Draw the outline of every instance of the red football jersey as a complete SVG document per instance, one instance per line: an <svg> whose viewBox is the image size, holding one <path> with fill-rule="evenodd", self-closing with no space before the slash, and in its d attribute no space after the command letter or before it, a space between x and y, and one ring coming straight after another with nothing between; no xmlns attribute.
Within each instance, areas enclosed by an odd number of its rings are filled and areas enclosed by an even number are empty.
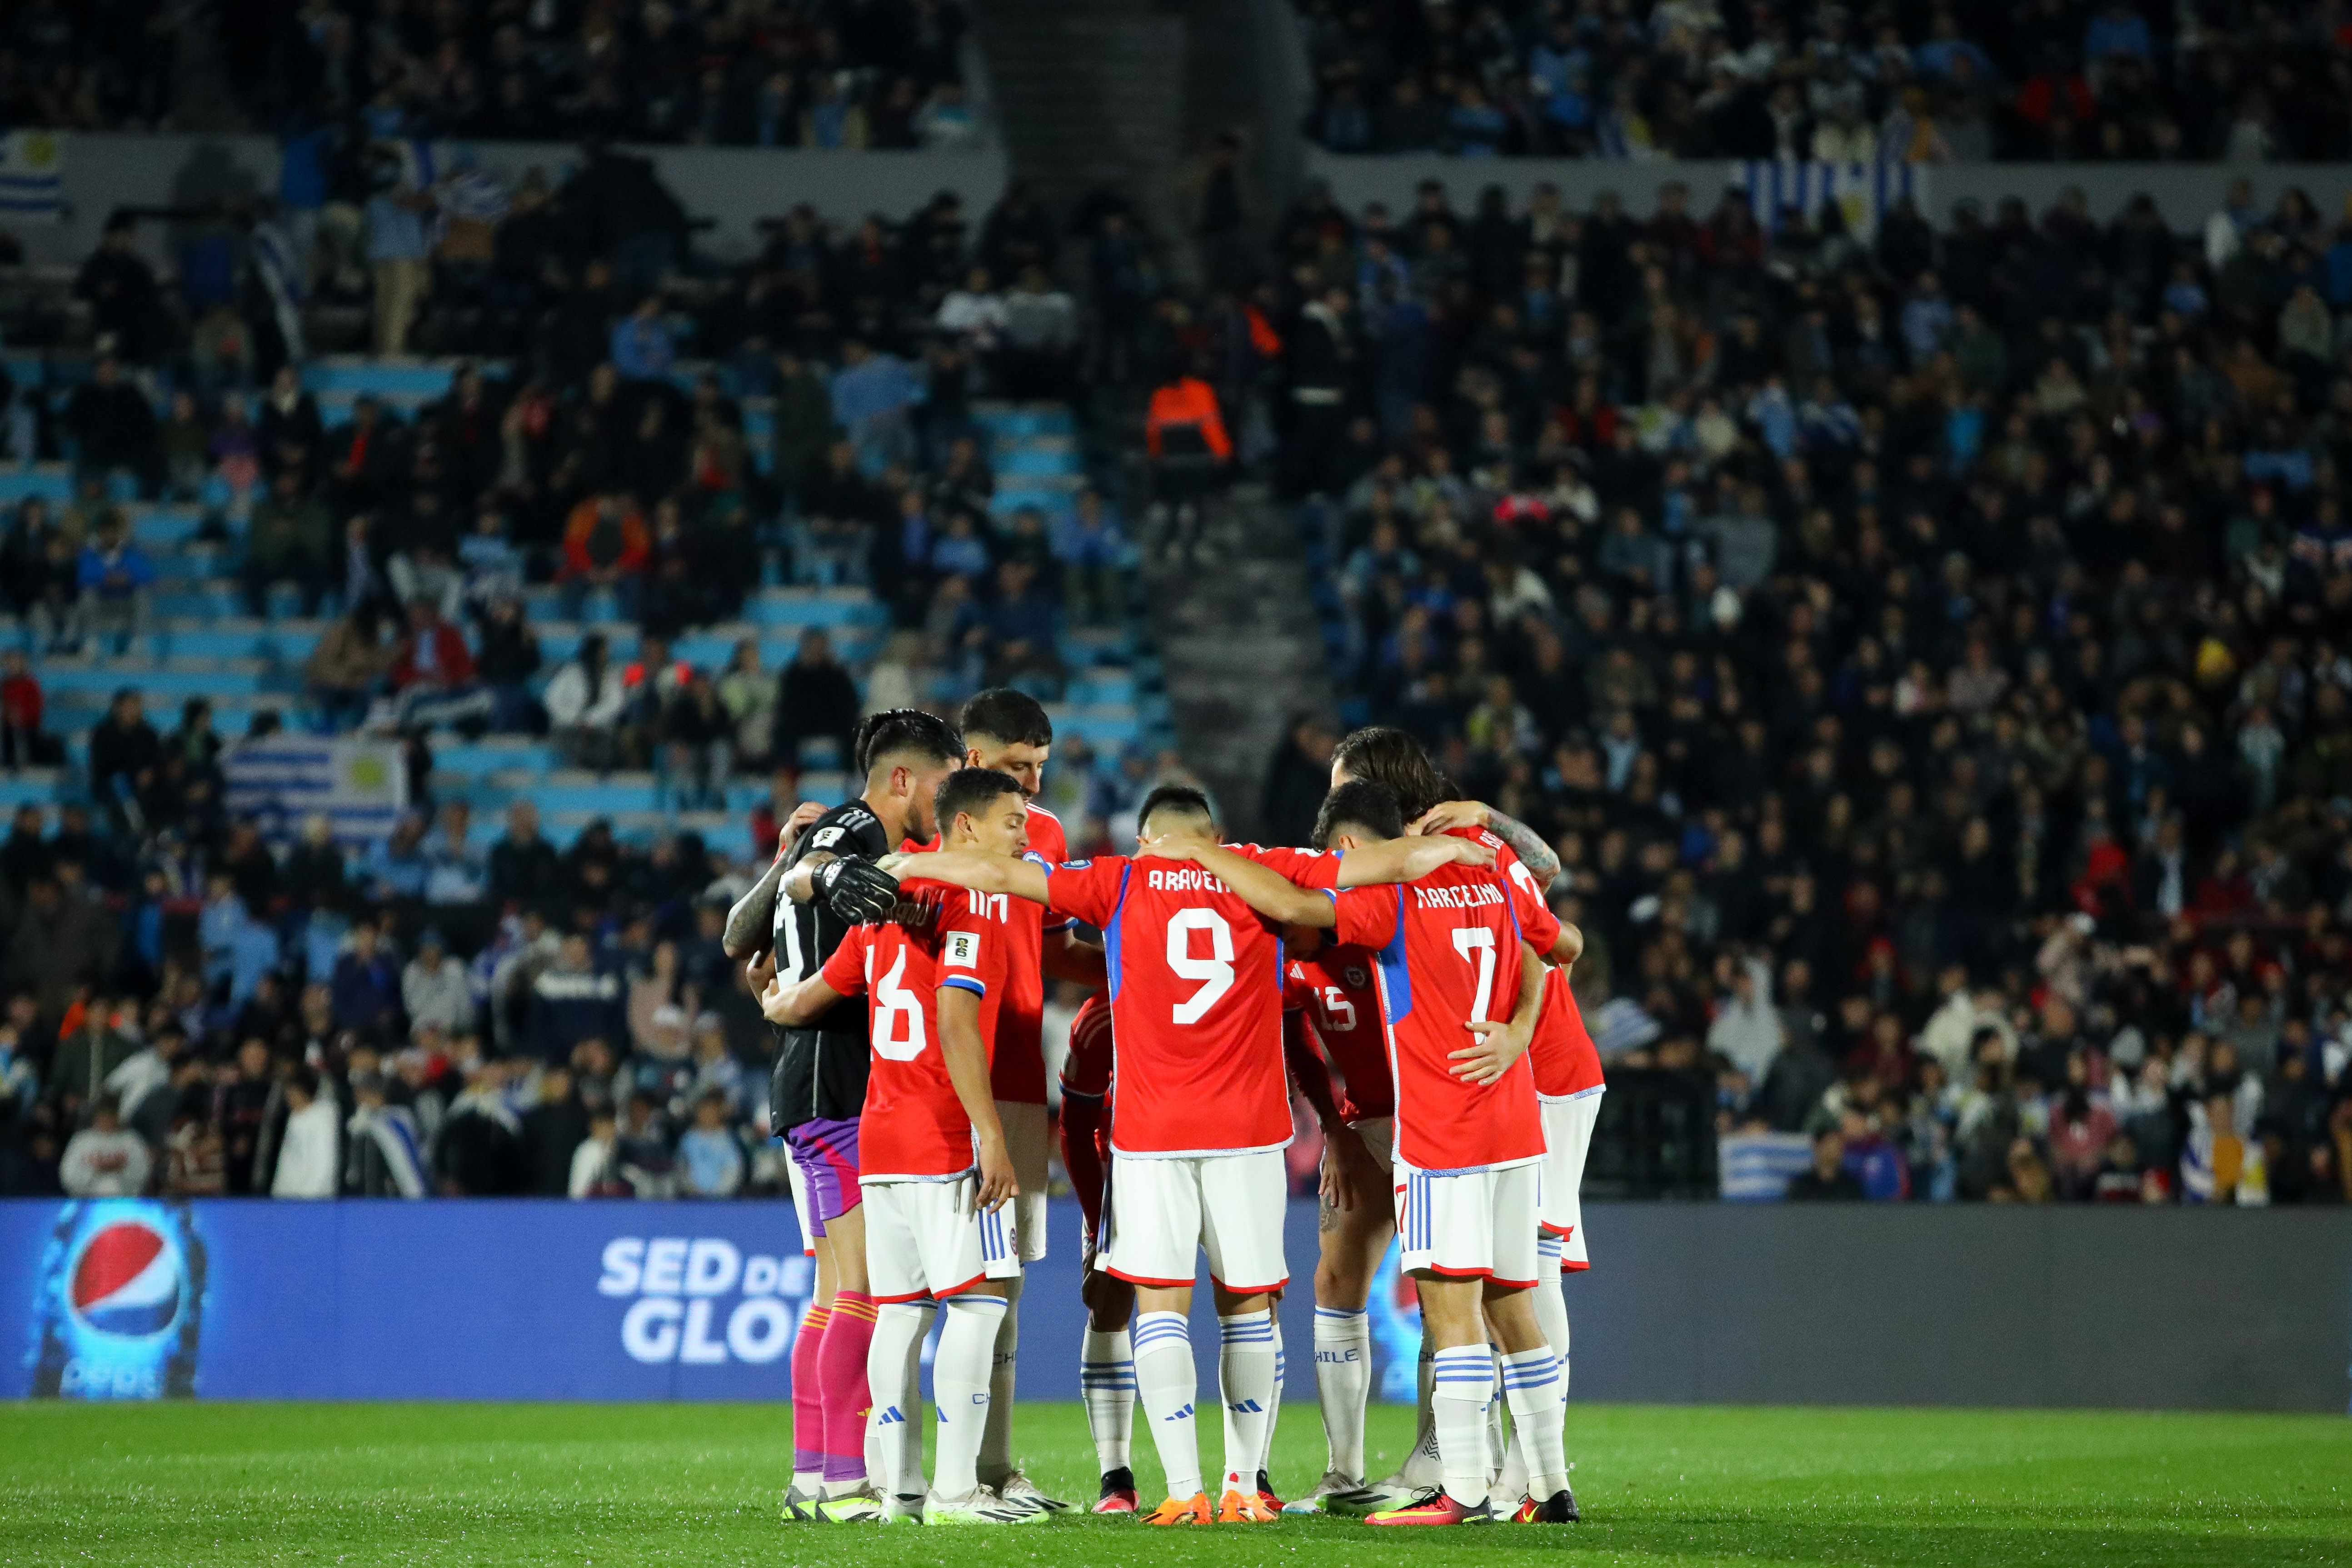
<svg viewBox="0 0 2352 1568"><path fill-rule="evenodd" d="M1395 1090L1395 1152L1402 1163L1424 1173L1474 1170L1520 1163L1542 1156L1545 1146L1531 1069L1524 1055L1496 1082L1483 1087L1454 1075L1450 1053L1476 1042L1466 1021L1507 1018L1517 1006L1521 973L1520 931L1506 878L1493 870L1454 865L1410 885L1354 889L1336 895L1339 942L1376 950L1375 977L1381 1001Z"/></svg>
<svg viewBox="0 0 2352 1568"><path fill-rule="evenodd" d="M821 972L826 984L844 994L869 997L871 1062L859 1130L860 1173L868 1178L957 1176L973 1166L971 1124L949 1075L940 1047L936 992L942 987L964 988L982 996L982 1040L991 1039L1008 945L1010 900L918 879L902 882L899 905L891 922L851 927Z"/></svg>
<svg viewBox="0 0 2352 1568"><path fill-rule="evenodd" d="M1067 1052L1059 1075L1064 1091L1098 1099L1109 1092L1113 1077L1114 1057L1112 1015L1106 993L1095 992L1082 1004L1072 1022Z"/></svg>
<svg viewBox="0 0 2352 1568"><path fill-rule="evenodd" d="M1393 1114L1394 1094L1373 971L1378 955L1362 948L1326 943L1313 957L1289 960L1285 973L1284 1008L1303 1011L1328 1058L1344 1081L1337 1098L1341 1119L1349 1122Z"/></svg>
<svg viewBox="0 0 2352 1568"><path fill-rule="evenodd" d="M1047 1100L1042 1042L1045 984L1042 970L1042 943L1045 931L1066 930L1068 921L1024 900L1013 900L1003 994L999 1010L992 1059L992 1091L997 1100L1043 1106ZM1053 814L1033 802L1028 806L1028 858L1050 868L1068 858L1063 826Z"/></svg>
<svg viewBox="0 0 2352 1568"><path fill-rule="evenodd" d="M1252 1152L1286 1146L1292 1129L1281 1043L1282 942L1249 906L1200 866L1150 857L1105 857L1066 863L1047 873L1052 908L1105 933L1118 1085L1112 1147L1119 1153L1166 1156Z"/></svg>
<svg viewBox="0 0 2352 1568"><path fill-rule="evenodd" d="M1495 871L1506 879L1525 939L1540 952L1549 954L1560 933L1560 922L1549 908L1535 877L1503 838L1485 827L1462 826L1446 830L1448 836L1466 838L1490 847L1496 853Z"/></svg>
<svg viewBox="0 0 2352 1568"><path fill-rule="evenodd" d="M1538 1096L1549 1099L1569 1098L1603 1084L1603 1074L1597 1049L1583 1021L1566 973L1555 965L1547 972L1545 994L1528 1055Z"/></svg>

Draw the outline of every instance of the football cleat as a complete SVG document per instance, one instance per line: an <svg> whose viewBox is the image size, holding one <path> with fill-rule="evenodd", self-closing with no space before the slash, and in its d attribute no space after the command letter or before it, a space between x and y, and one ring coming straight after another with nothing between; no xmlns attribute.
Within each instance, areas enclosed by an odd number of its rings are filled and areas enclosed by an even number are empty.
<svg viewBox="0 0 2352 1568"><path fill-rule="evenodd" d="M1215 1513L1203 1491L1186 1500L1170 1497L1144 1518L1145 1524L1158 1526L1206 1525L1215 1522Z"/></svg>
<svg viewBox="0 0 2352 1568"><path fill-rule="evenodd" d="M1366 1487L1354 1479L1334 1470L1327 1471L1311 1492L1283 1506L1284 1513L1300 1515L1321 1513L1360 1516L1390 1504L1388 1494Z"/></svg>
<svg viewBox="0 0 2352 1568"><path fill-rule="evenodd" d="M950 1527L963 1525L1016 1525L1042 1523L1048 1516L1045 1510L1009 1504L986 1488L979 1488L960 1497L949 1498L933 1491L925 1500L920 1521L928 1526Z"/></svg>
<svg viewBox="0 0 2352 1568"><path fill-rule="evenodd" d="M1132 1471L1124 1466L1104 1473L1102 1477L1098 1500L1091 1510L1097 1514L1131 1514L1139 1510L1139 1501Z"/></svg>
<svg viewBox="0 0 2352 1568"><path fill-rule="evenodd" d="M1530 1497L1524 1501L1512 1519L1514 1523L1573 1523L1580 1521L1580 1514L1571 1490L1564 1489L1539 1501Z"/></svg>
<svg viewBox="0 0 2352 1568"><path fill-rule="evenodd" d="M814 1510L820 1495L818 1491L805 1489L796 1484L788 1489L782 1505L782 1519L788 1522L814 1522L816 1517Z"/></svg>
<svg viewBox="0 0 2352 1568"><path fill-rule="evenodd" d="M1277 1514L1285 1510L1283 1501L1273 1490L1268 1472L1262 1468L1256 1474L1256 1493L1262 1504Z"/></svg>
<svg viewBox="0 0 2352 1568"><path fill-rule="evenodd" d="M1441 1488L1428 1489L1418 1500L1405 1507L1383 1510L1366 1516L1365 1523L1379 1526L1426 1526L1490 1524L1497 1521L1490 1503L1483 1502L1474 1508L1463 1506Z"/></svg>
<svg viewBox="0 0 2352 1568"><path fill-rule="evenodd" d="M813 1506L814 1518L821 1523L885 1523L889 1504L868 1482L843 1495L822 1499Z"/></svg>
<svg viewBox="0 0 2352 1568"><path fill-rule="evenodd" d="M883 1523L922 1523L926 1501L925 1494L898 1494L889 1499L885 1507Z"/></svg>
<svg viewBox="0 0 2352 1568"><path fill-rule="evenodd" d="M1276 1521L1280 1517L1278 1507L1270 1508L1259 1492L1227 1489L1222 1496L1217 1515L1217 1523L1264 1523Z"/></svg>
<svg viewBox="0 0 2352 1568"><path fill-rule="evenodd" d="M1402 1508L1419 1501L1424 1494L1440 1484L1435 1478L1436 1468L1433 1463L1427 1467L1430 1479L1415 1479L1411 1472L1416 1468L1410 1459L1407 1466L1379 1481L1369 1483L1364 1489L1379 1500L1366 1512Z"/></svg>
<svg viewBox="0 0 2352 1568"><path fill-rule="evenodd" d="M1002 1482L992 1489L1006 1502L1051 1513L1069 1510L1073 1504L1046 1495L1022 1470L1015 1468L1008 1473Z"/></svg>

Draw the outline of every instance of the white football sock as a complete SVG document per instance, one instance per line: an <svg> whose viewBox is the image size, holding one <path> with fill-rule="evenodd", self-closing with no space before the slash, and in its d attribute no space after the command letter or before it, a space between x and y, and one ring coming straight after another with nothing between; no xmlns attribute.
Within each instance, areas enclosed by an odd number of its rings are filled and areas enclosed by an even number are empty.
<svg viewBox="0 0 2352 1568"><path fill-rule="evenodd" d="M886 1496L920 1495L925 1489L921 1456L922 1426L919 1394L920 1346L929 1331L933 1304L927 1301L880 1304L868 1352L867 1373L872 1402L866 1426L867 1474Z"/></svg>
<svg viewBox="0 0 2352 1568"><path fill-rule="evenodd" d="M1502 1402L1490 1391L1486 1415L1486 1463L1490 1489L1507 1463L1507 1456ZM1498 1390L1501 1384L1500 1351L1490 1342L1489 1349L1494 1361L1494 1388Z"/></svg>
<svg viewBox="0 0 2352 1568"><path fill-rule="evenodd" d="M1530 1299L1539 1328L1559 1363L1562 1401L1567 1395L1570 1339L1570 1322L1565 1304L1561 1262L1564 1238L1546 1232L1539 1237L1539 1258L1538 1279Z"/></svg>
<svg viewBox="0 0 2352 1568"><path fill-rule="evenodd" d="M1490 1348L1483 1342L1438 1350L1433 1357L1432 1406L1444 1489L1458 1503L1474 1509L1486 1501L1488 1491L1486 1413L1494 1393L1494 1364Z"/></svg>
<svg viewBox="0 0 2352 1568"><path fill-rule="evenodd" d="M1136 1401L1137 1368L1129 1330L1099 1331L1089 1325L1086 1331L1082 1350L1081 1377L1082 1395L1101 1473L1129 1467L1132 1414Z"/></svg>
<svg viewBox="0 0 2352 1568"><path fill-rule="evenodd" d="M1221 1317L1220 1384L1223 1405L1224 1489L1254 1494L1257 1468L1265 1452L1267 1420L1275 1385L1276 1339L1270 1310Z"/></svg>
<svg viewBox="0 0 2352 1568"><path fill-rule="evenodd" d="M1280 1416L1286 1376L1286 1352L1278 1307L1271 1310L1275 1348L1274 1376L1259 1468L1261 1472L1270 1475L1272 1458Z"/></svg>
<svg viewBox="0 0 2352 1568"><path fill-rule="evenodd" d="M1418 1409L1414 1446L1396 1474L1401 1485L1416 1489L1437 1485L1441 1477L1439 1448L1433 1403L1435 1349L1425 1327L1416 1372Z"/></svg>
<svg viewBox="0 0 2352 1568"><path fill-rule="evenodd" d="M977 1471L990 1486L1000 1485L1013 1468L1010 1448L1010 1425L1013 1408L1020 1301L1024 1279L1018 1277L1004 1280L1006 1310L993 1351L990 1385L991 1404L978 1459Z"/></svg>
<svg viewBox="0 0 2352 1568"><path fill-rule="evenodd" d="M1157 1311L1138 1314L1132 1337L1139 1397L1151 1423L1154 1439L1167 1479L1168 1495L1186 1501L1202 1491L1197 1446L1195 1404L1198 1385L1186 1318L1177 1312Z"/></svg>
<svg viewBox="0 0 2352 1568"><path fill-rule="evenodd" d="M1371 1368L1371 1341L1368 1310L1316 1307L1314 1342L1317 1386L1328 1451L1328 1468L1360 1483L1364 1479L1364 1435Z"/></svg>
<svg viewBox="0 0 2352 1568"><path fill-rule="evenodd" d="M933 1364L934 1396L938 1410L935 1490L944 1497L962 1497L979 1485L975 1466L990 1405L991 1362L1006 1306L1001 1298L970 1292L947 1299L945 1317Z"/></svg>
<svg viewBox="0 0 2352 1568"><path fill-rule="evenodd" d="M1567 1487L1557 1358L1548 1345L1503 1357L1504 1393L1527 1460L1526 1494L1541 1501Z"/></svg>

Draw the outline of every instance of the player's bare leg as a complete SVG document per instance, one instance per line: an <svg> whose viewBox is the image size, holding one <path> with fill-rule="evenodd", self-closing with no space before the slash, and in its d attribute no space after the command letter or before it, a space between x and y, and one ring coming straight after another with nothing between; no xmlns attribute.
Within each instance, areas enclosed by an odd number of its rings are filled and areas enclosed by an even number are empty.
<svg viewBox="0 0 2352 1568"><path fill-rule="evenodd" d="M923 1413L919 1394L920 1351L938 1305L927 1300L880 1304L868 1357L867 1373L871 1405L866 1436L867 1477L886 1499L888 1519L919 1518L927 1488L922 1467Z"/></svg>
<svg viewBox="0 0 2352 1568"><path fill-rule="evenodd" d="M824 1496L814 1510L818 1520L834 1522L880 1521L887 1506L866 1473L866 1436L871 1399L867 1381L867 1362L878 1310L869 1293L864 1208L861 1203L826 1223L835 1285L821 1352L825 1436Z"/></svg>
<svg viewBox="0 0 2352 1568"><path fill-rule="evenodd" d="M1269 1522L1278 1516L1260 1494L1259 1476L1267 1449L1273 1406L1278 1394L1279 1340L1274 1319L1276 1292L1234 1293L1219 1285L1213 1287L1215 1309L1220 1324L1220 1376L1224 1464L1219 1507L1219 1522Z"/></svg>
<svg viewBox="0 0 2352 1568"><path fill-rule="evenodd" d="M1483 1292L1485 1314L1501 1354L1504 1394L1522 1443L1528 1474L1526 1502L1514 1514L1518 1522L1574 1522L1579 1513L1567 1478L1558 1355L1545 1338L1531 1289L1522 1286L1501 1286L1488 1279Z"/></svg>
<svg viewBox="0 0 2352 1568"><path fill-rule="evenodd" d="M1441 1486L1413 1506L1380 1511L1369 1517L1376 1524L1450 1524L1491 1522L1497 1517L1489 1505L1485 1412L1494 1394L1495 1368L1482 1311L1483 1279L1446 1277L1427 1269L1415 1271L1425 1336L1433 1350L1432 1406L1442 1473Z"/></svg>
<svg viewBox="0 0 2352 1568"><path fill-rule="evenodd" d="M976 1468L988 1419L995 1349L1007 1307L1009 1280L985 1279L957 1291L945 1299L940 1339L933 1364L934 1394L939 1416L935 1484L924 1506L924 1522L929 1525L1032 1522L1045 1519L1044 1511L1008 1504L981 1486Z"/></svg>
<svg viewBox="0 0 2352 1568"><path fill-rule="evenodd" d="M1082 1283L1082 1299L1088 1314L1081 1363L1082 1396L1097 1458L1101 1483L1096 1513L1134 1513L1139 1506L1130 1459L1132 1416L1137 1395L1137 1374L1129 1326L1138 1296L1134 1286L1097 1269L1090 1269Z"/></svg>
<svg viewBox="0 0 2352 1568"><path fill-rule="evenodd" d="M1139 1286L1135 1342L1139 1392L1151 1422L1169 1484L1169 1500L1150 1516L1153 1522L1207 1522L1210 1506L1200 1467L1195 1405L1198 1392L1187 1323L1192 1291L1190 1287ZM1265 1427L1273 1387L1274 1347L1269 1293L1237 1294L1216 1287L1225 1465L1217 1515L1232 1522L1265 1522L1275 1517L1256 1495L1255 1472L1265 1450Z"/></svg>
<svg viewBox="0 0 2352 1568"><path fill-rule="evenodd" d="M1214 1510L1203 1488L1198 1449L1195 1406L1198 1389L1188 1327L1192 1286L1176 1287L1138 1286L1133 1343L1139 1397L1147 1415L1168 1482L1168 1500L1145 1517L1152 1524L1207 1524L1214 1521Z"/></svg>
<svg viewBox="0 0 2352 1568"><path fill-rule="evenodd" d="M797 1329L792 1357L793 1418L793 1478L783 1504L786 1518L807 1522L814 1518L811 1509L822 1495L824 1460L822 1352L824 1331L830 1317L836 1282L830 1236L810 1237L814 1259L814 1283L812 1302Z"/></svg>
<svg viewBox="0 0 2352 1568"><path fill-rule="evenodd" d="M1319 1212L1319 1256L1316 1273L1314 1348L1318 1394L1328 1441L1327 1472L1311 1494L1286 1506L1286 1512L1319 1511L1360 1515L1395 1500L1386 1490L1365 1486L1364 1432L1371 1373L1371 1350L1368 1306L1372 1282L1395 1229L1392 1210L1385 1205L1340 1209L1326 1200Z"/></svg>

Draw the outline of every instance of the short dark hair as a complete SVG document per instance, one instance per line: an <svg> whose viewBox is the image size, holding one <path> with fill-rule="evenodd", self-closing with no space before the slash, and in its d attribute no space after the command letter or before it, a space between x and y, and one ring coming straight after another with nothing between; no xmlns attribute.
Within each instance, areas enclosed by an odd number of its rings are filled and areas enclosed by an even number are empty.
<svg viewBox="0 0 2352 1568"><path fill-rule="evenodd" d="M1043 704L1027 693L1010 688L995 688L977 693L961 709L960 726L967 740L981 735L1005 744L1023 744L1044 747L1053 744L1054 733L1051 720Z"/></svg>
<svg viewBox="0 0 2352 1568"><path fill-rule="evenodd" d="M884 756L901 752L911 753L927 761L958 763L964 760L965 747L961 734L942 719L920 709L892 709L875 713L862 721L853 739L851 763L855 773L865 774Z"/></svg>
<svg viewBox="0 0 2352 1568"><path fill-rule="evenodd" d="M1197 787L1181 784L1163 784L1153 788L1144 799L1138 814L1139 829L1149 823L1155 815L1164 810L1200 816L1213 828L1215 825L1213 810L1205 793Z"/></svg>
<svg viewBox="0 0 2352 1568"><path fill-rule="evenodd" d="M960 814L982 815L1005 793L1020 793L1016 781L1003 772L977 767L963 767L951 773L940 784L935 798L934 816L943 834Z"/></svg>
<svg viewBox="0 0 2352 1568"><path fill-rule="evenodd" d="M1346 735L1335 750L1335 759L1351 778L1368 780L1386 785L1394 795L1399 809L1407 820L1413 820L1452 795L1451 786L1433 763L1424 745L1408 731L1391 726L1371 726Z"/></svg>
<svg viewBox="0 0 2352 1568"><path fill-rule="evenodd" d="M1372 838L1388 841L1404 835L1405 820L1394 792L1384 784L1370 779L1353 778L1328 793L1318 816L1310 844L1318 851L1330 847L1332 840L1347 828L1358 828Z"/></svg>

